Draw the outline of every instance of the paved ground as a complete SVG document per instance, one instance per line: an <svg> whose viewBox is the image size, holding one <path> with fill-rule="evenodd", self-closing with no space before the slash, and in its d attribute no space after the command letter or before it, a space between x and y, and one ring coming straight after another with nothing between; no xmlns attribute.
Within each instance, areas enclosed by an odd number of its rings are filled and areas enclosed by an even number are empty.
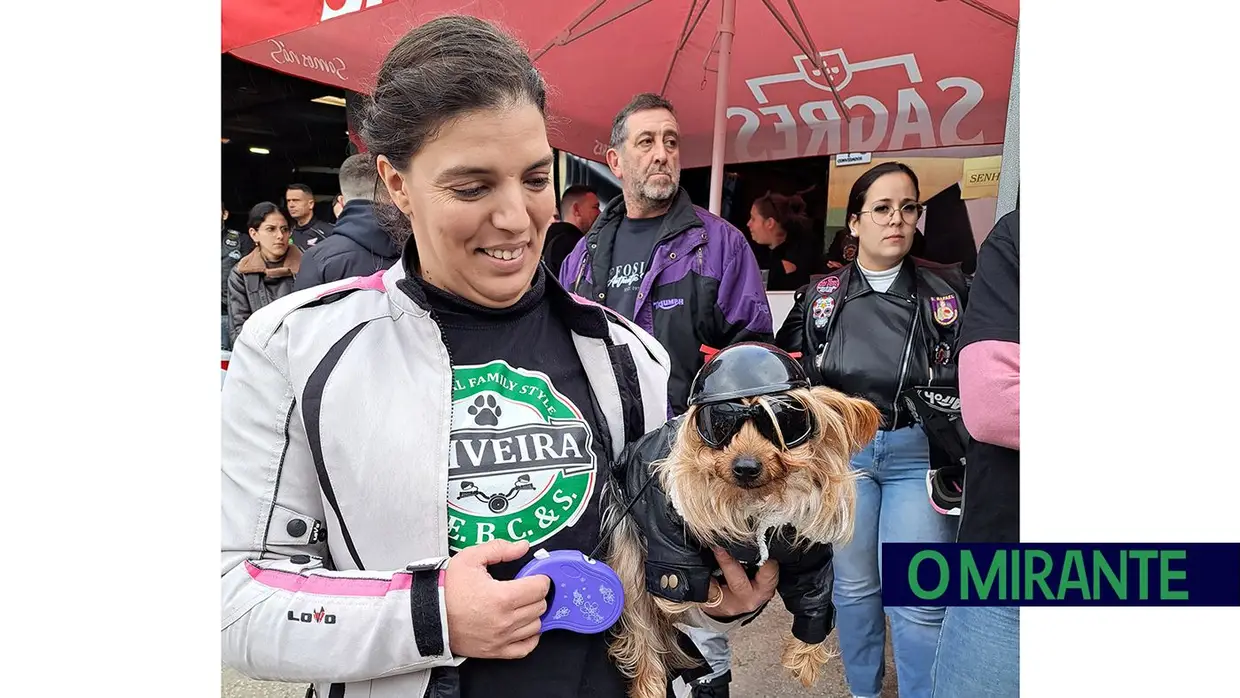
<svg viewBox="0 0 1240 698"><path fill-rule="evenodd" d="M759 619L733 633L733 681L731 695L735 698L850 698L843 678L841 661L838 657L829 663L817 685L807 691L778 663L783 640L791 625L791 617L778 602L778 597ZM306 686L247 680L226 667L222 675L221 698L303 698ZM894 666L891 662L891 651L888 645L886 679L881 698L897 698ZM838 651L834 632L828 642L834 651Z"/></svg>

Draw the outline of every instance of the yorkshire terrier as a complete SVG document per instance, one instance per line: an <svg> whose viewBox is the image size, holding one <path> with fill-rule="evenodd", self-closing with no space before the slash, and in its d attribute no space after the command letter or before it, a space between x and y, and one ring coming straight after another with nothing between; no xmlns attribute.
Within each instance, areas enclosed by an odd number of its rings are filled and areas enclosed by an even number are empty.
<svg viewBox="0 0 1240 698"><path fill-rule="evenodd" d="M686 414L643 438L626 453L624 482L615 482L607 525L615 525L606 560L625 584L625 606L611 642L610 655L631 682L630 698L665 698L672 671L691 669L698 665L677 641L676 624L696 624L690 616L719 604L724 599L711 546L754 552L732 554L740 561L760 565L772 556L780 565L779 593L794 616L793 631L786 640L781 662L806 688L813 685L830 656L824 641L833 621L831 547L851 540L855 505L855 477L849 460L876 436L881 414L872 404L826 387L811 387L796 363L787 359L799 375L784 388L738 398L694 403Z"/></svg>

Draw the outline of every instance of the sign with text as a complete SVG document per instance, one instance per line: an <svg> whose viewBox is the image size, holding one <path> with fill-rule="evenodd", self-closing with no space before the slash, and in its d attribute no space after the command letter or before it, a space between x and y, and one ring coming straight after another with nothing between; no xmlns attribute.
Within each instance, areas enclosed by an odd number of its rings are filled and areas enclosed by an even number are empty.
<svg viewBox="0 0 1240 698"><path fill-rule="evenodd" d="M1002 156L990 156L992 157L971 158L964 160L961 181L961 198L965 200L997 197L1001 167Z"/></svg>
<svg viewBox="0 0 1240 698"><path fill-rule="evenodd" d="M1240 606L1240 544L1169 543L1023 543L1014 545L886 543L882 552L883 606L1166 606L1221 607Z"/></svg>

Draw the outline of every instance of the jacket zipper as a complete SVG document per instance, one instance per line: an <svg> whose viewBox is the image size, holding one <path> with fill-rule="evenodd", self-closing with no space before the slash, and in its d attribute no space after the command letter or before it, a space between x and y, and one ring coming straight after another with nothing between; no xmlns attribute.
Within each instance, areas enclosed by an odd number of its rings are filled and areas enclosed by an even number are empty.
<svg viewBox="0 0 1240 698"><path fill-rule="evenodd" d="M592 263L589 252L584 250L580 267L572 289L574 293L580 293L580 284L588 264ZM591 298L592 301L596 299Z"/></svg>
<svg viewBox="0 0 1240 698"><path fill-rule="evenodd" d="M454 364L450 347L442 326L433 309L428 307L427 311L429 319L434 323L439 334L441 342L444 346L448 364L448 389L447 393L448 417L448 428L449 450L451 450L452 409L455 386ZM449 496L450 482L445 476L442 494L444 501L448 501ZM445 528L441 541L448 541L448 536L450 524L446 517L446 507L445 510ZM445 547L444 552L445 556L451 557L451 546L449 542Z"/></svg>
<svg viewBox="0 0 1240 698"><path fill-rule="evenodd" d="M904 381L911 352L911 348L916 329L920 320L920 314L921 304L919 299L915 298L911 300L915 305L915 311L907 339L896 390L893 402L893 428L899 423L900 403L900 396L902 392Z"/></svg>

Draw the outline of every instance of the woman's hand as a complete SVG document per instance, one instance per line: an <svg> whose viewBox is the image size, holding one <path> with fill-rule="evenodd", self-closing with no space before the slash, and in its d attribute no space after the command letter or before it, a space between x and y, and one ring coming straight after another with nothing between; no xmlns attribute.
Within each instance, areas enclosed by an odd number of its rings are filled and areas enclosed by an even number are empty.
<svg viewBox="0 0 1240 698"><path fill-rule="evenodd" d="M546 598L551 580L543 574L510 581L498 581L492 578L487 569L488 565L517 560L528 552L528 542L514 543L497 539L464 549L450 560L445 573L444 591L450 648L454 655L477 658L517 659L528 655L538 644L541 627L540 618L547 608Z"/></svg>
<svg viewBox="0 0 1240 698"><path fill-rule="evenodd" d="M712 548L727 585L721 587L722 599L717 605L710 607L703 607L704 612L713 617L719 618L747 614L755 611L773 597L778 580L778 562L769 558L759 569L754 579L750 580L743 567L721 548Z"/></svg>

